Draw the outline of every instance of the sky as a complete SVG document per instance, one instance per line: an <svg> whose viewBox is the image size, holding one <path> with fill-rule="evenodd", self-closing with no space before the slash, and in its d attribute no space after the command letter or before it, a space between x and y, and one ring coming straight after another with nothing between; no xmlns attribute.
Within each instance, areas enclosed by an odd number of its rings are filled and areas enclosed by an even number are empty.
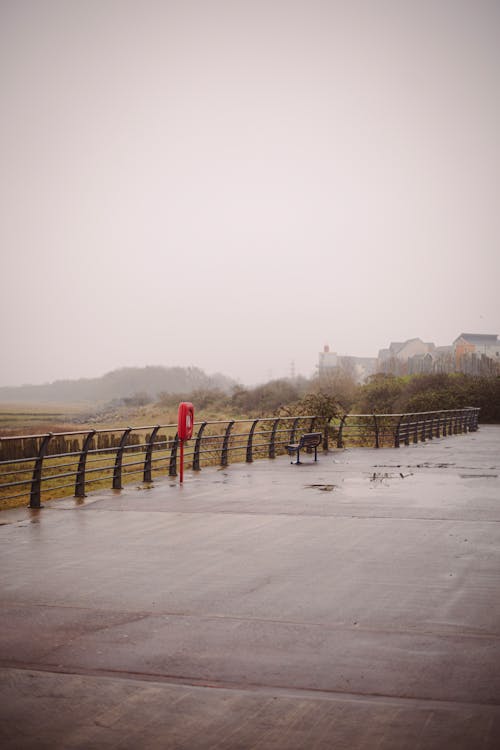
<svg viewBox="0 0 500 750"><path fill-rule="evenodd" d="M500 44L500 4L495 0L177 0L0 0L0 386L50 382L62 378L95 377L122 366L199 366L208 373L221 372L247 385L296 373L311 377L324 344L342 355L373 356L390 342L416 337L441 345L450 344L461 332L500 333Z"/></svg>

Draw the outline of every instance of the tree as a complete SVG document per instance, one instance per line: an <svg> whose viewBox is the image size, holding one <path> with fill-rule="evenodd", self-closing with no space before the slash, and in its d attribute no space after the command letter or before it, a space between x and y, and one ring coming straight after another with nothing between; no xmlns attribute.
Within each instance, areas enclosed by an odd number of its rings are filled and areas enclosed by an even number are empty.
<svg viewBox="0 0 500 750"><path fill-rule="evenodd" d="M356 411L363 413L392 413L396 411L395 406L404 389L405 383L403 378L379 373L371 377L367 383L360 387L356 401Z"/></svg>
<svg viewBox="0 0 500 750"><path fill-rule="evenodd" d="M336 401L338 407L344 414L350 410L358 392L358 387L352 374L342 367L337 367L318 375L311 381L310 394L321 394L323 398L329 399L332 398Z"/></svg>
<svg viewBox="0 0 500 750"><path fill-rule="evenodd" d="M322 417L328 421L332 419L341 417L345 414L345 410L333 393L324 391L316 391L316 392L305 395L297 405L299 409L297 413L301 413L305 415L314 415Z"/></svg>

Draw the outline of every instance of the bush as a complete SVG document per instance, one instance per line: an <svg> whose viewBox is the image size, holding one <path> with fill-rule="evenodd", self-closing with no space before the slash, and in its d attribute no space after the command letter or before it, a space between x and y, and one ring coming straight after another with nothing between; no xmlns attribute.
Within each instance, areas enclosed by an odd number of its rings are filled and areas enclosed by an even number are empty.
<svg viewBox="0 0 500 750"><path fill-rule="evenodd" d="M355 406L355 411L359 413L393 413L399 410L396 406L400 404L402 395L405 387L405 382L403 378L390 375L376 374L370 378L367 384L360 386Z"/></svg>
<svg viewBox="0 0 500 750"><path fill-rule="evenodd" d="M432 411L463 408L469 406L480 407L480 421L485 422L500 422L500 377L471 376L463 374L435 374L411 376L400 378L380 374L375 376L365 385L360 387L359 396L356 402L356 411L364 412L387 413Z"/></svg>
<svg viewBox="0 0 500 750"><path fill-rule="evenodd" d="M280 379L249 389L244 388L240 386L234 389L231 401L231 405L234 411L254 416L267 416L277 414L284 407L298 401L303 392L304 387L302 381L297 382L285 379Z"/></svg>

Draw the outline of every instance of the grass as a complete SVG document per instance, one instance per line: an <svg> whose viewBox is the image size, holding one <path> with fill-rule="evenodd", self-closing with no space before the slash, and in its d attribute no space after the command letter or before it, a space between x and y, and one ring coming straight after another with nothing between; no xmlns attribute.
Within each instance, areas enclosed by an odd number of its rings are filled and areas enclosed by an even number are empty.
<svg viewBox="0 0 500 750"><path fill-rule="evenodd" d="M41 404L19 403L0 403L0 436L11 435L17 435L52 432L61 432L74 430L76 422L89 410L89 404L61 404L45 403Z"/></svg>

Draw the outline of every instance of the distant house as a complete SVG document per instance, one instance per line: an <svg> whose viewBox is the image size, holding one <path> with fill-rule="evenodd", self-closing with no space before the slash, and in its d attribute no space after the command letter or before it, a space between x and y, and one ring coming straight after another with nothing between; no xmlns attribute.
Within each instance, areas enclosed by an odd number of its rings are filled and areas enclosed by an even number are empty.
<svg viewBox="0 0 500 750"><path fill-rule="evenodd" d="M433 357L422 360L425 355L432 353L436 348L434 344L430 342L426 343L419 338L413 338L403 342L392 342L388 349L380 349L378 357L378 371L388 374L399 375L411 374L414 372L427 372L432 370L423 370L422 367L429 367ZM410 364L414 359L414 365ZM421 364L424 362L428 364Z"/></svg>
<svg viewBox="0 0 500 750"><path fill-rule="evenodd" d="M453 343L453 347L456 370L467 374L476 375L493 375L500 372L500 342L497 335L487 334L461 333Z"/></svg>
<svg viewBox="0 0 500 750"><path fill-rule="evenodd" d="M319 375L324 374L324 372L332 368L338 367L340 363L337 353L330 351L329 345L325 345L322 352L319 353L319 364L318 362Z"/></svg>
<svg viewBox="0 0 500 750"><path fill-rule="evenodd" d="M500 342L497 335L485 334L462 333L455 340L451 346L444 346L436 347L432 342L425 342L418 338L413 338L403 342L392 342L388 347L379 351L377 364L378 372L400 376L410 374L446 373L461 372L466 374L486 376L500 374Z"/></svg>
<svg viewBox="0 0 500 750"><path fill-rule="evenodd" d="M500 361L500 342L497 334L485 334L461 333L453 343L456 358L460 358L463 355L469 353L481 354L496 360Z"/></svg>
<svg viewBox="0 0 500 750"><path fill-rule="evenodd" d="M409 375L420 374L426 374L434 372L434 358L432 353L428 352L423 354L416 354L408 358L408 367L407 371Z"/></svg>
<svg viewBox="0 0 500 750"><path fill-rule="evenodd" d="M324 375L330 372L334 369L338 368L348 373L358 382L362 382L376 372L377 359L373 357L340 356L335 352L331 352L329 346L325 345L323 351L319 353L318 370L320 375Z"/></svg>
<svg viewBox="0 0 500 750"><path fill-rule="evenodd" d="M391 342L389 348L381 349L378 354L378 358L377 358L379 362L384 362L396 357L396 355L399 350L403 345L403 342Z"/></svg>
<svg viewBox="0 0 500 750"><path fill-rule="evenodd" d="M433 372L440 373L450 373L455 371L455 362L453 346L440 346L435 348L433 352L433 357L434 361L433 366Z"/></svg>

